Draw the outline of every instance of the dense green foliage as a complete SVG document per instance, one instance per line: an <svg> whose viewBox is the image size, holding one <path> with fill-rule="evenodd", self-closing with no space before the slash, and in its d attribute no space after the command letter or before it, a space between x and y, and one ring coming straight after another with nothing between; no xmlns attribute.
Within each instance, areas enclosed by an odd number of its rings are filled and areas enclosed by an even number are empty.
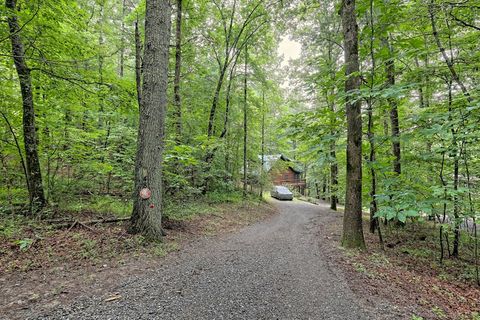
<svg viewBox="0 0 480 320"><path fill-rule="evenodd" d="M435 215L449 232L467 226L473 234L473 219L478 219L480 186L478 182L480 169L479 152L480 123L478 39L478 2L466 1L461 3L436 1L357 1L362 88L354 95L363 102L364 141L363 146L364 159L363 192L364 208L375 201L378 208L372 215L389 220L396 220L404 223L410 218L415 219ZM339 163L339 193L343 194L345 187L345 166L344 81L341 24L337 6L327 3L301 1L290 7L295 38L303 44L303 55L290 74L298 80L298 84L289 101L294 107L294 111L283 120L284 126L291 137L297 141L297 155L310 165L310 192L315 195L314 183L329 184L329 171L331 162ZM397 139L401 146L401 175L395 173L392 143ZM393 105L399 108L400 138L392 136L391 110ZM331 141L336 141L336 157L332 159L330 151ZM372 196L372 171L376 177L376 190ZM372 126L369 130L368 112L372 108ZM369 156L372 146L372 139L375 157L372 162ZM394 78L394 85L389 80L389 75Z"/></svg>
<svg viewBox="0 0 480 320"><path fill-rule="evenodd" d="M181 110L180 116L173 103L173 83L169 83L166 148L163 167L166 202L176 203L208 193L220 202L223 195L241 187L243 170L244 106L246 98L248 183L253 189L269 180L259 176L263 120L266 154L284 153L303 164L309 185L308 194L317 197L337 197L341 204L345 190L346 165L345 80L341 19L338 13L341 3L304 0L288 1L254 1L184 0L181 78L180 82ZM480 204L480 108L479 95L480 57L478 16L480 12L478 1L447 2L441 1L357 1L362 88L352 96L363 104L364 141L363 203L365 208L370 207L371 219L401 223L434 216L442 225L442 230L458 241L461 228L471 232L477 249L475 224ZM81 199L88 199L88 208L109 209L126 216L130 209L138 120L138 107L135 77L135 22L143 28L145 1L103 0L47 1L17 1L17 10L12 11L2 4L0 34L0 112L2 125L0 132L0 210L7 212L25 212L28 207L22 127L22 103L18 77L14 67L7 18L16 15L21 28L18 32L25 46L25 59L31 74L40 160L45 193L50 206L74 212L83 210ZM302 56L292 63L287 84L276 47L286 33L302 44ZM175 51L170 52L170 78L174 79ZM395 134L393 110L397 110L400 134ZM181 121L181 136L176 133L176 124ZM391 151L400 143L399 155Z"/></svg>
<svg viewBox="0 0 480 320"><path fill-rule="evenodd" d="M49 2L40 1L18 1L16 13L21 27L20 34L26 48L26 61L32 76L40 159L45 192L50 205L58 205L69 210L76 198L90 196L94 204L100 195L110 195L129 200L133 189L133 175L138 119L135 79L135 54L134 23L138 20L141 27L144 15L144 2L113 0L90 1L86 0ZM175 114L171 100L168 110L167 134L164 175L165 193L178 199L192 197L204 193L206 179L213 181L210 190L231 191L238 187L242 162L242 144L243 68L244 52L238 49L250 42L248 73L248 164L258 172L262 112L270 114L281 105L282 100L275 70L280 60L276 58L276 46L280 36L272 26L278 5L274 3L239 1L235 4L209 1L184 1L184 11L180 92L182 99L182 135L178 142L174 133ZM2 210L8 211L22 209L28 200L25 176L22 168L23 148L21 99L19 85L12 58L8 24L2 23L0 30L1 110L0 156L2 172L0 195ZM219 77L221 64L226 56L227 45L233 48L227 57L231 60L221 87L211 136L207 135L210 109ZM226 95L231 80L229 111L226 115ZM171 50L171 75L175 61L175 51ZM273 119L267 115L266 119L270 134ZM226 32L222 26L228 26L233 15L231 32ZM2 18L10 14L2 3ZM209 154L214 154L212 164L206 163ZM229 130L220 137L225 125ZM173 89L170 85L169 97L173 97Z"/></svg>

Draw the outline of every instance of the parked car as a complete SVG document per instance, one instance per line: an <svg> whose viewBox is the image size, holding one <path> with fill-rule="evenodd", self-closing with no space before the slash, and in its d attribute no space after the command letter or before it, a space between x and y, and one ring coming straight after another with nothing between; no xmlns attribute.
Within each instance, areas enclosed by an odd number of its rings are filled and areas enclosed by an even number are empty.
<svg viewBox="0 0 480 320"><path fill-rule="evenodd" d="M293 194L287 187L283 186L274 186L272 190L271 191L271 196L279 200L293 200Z"/></svg>

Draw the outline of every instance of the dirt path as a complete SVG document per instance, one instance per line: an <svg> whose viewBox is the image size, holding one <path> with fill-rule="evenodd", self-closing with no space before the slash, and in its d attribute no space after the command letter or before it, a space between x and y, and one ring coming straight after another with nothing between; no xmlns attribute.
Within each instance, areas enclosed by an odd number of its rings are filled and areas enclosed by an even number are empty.
<svg viewBox="0 0 480 320"><path fill-rule="evenodd" d="M248 227L237 233L195 243L178 253L168 257L156 271L132 278L118 286L112 294L112 301L107 301L106 297L83 297L71 306L60 309L49 315L32 315L31 319L345 319L391 319L400 317L385 313L385 307L368 307L352 293L340 271L332 266L322 251L322 224L338 221L338 216L332 220L332 213L324 205L317 206L299 201L289 202L274 202L280 213L265 221Z"/></svg>

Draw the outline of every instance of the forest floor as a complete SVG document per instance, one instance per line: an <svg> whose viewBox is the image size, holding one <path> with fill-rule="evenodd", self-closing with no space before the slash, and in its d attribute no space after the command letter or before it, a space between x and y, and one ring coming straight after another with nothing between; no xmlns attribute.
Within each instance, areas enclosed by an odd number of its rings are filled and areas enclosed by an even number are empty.
<svg viewBox="0 0 480 320"><path fill-rule="evenodd" d="M368 250L364 252L343 249L339 247L343 213L330 211L327 204L322 202L315 206L298 201L290 202L275 202L277 210L270 204L260 202L209 203L200 206L192 205L189 214L175 213L188 218L181 220L167 219L164 226L168 234L164 243L146 243L142 237L126 234L123 223L90 225L90 229L78 224L72 228L53 229L36 221L31 226L27 223L21 231L22 237L5 238L8 229L4 223L0 244L0 312L6 319L22 319L49 313L54 310L82 315L81 307L96 313L98 304L107 312L130 312L123 304L130 302L144 304L145 310L132 310L136 312L159 312L148 309L153 305L162 305L172 312L179 309L165 302L182 297L185 301L195 301L196 293L205 291L202 296L214 295L225 289L225 282L231 282L233 297L237 297L239 290L246 290L242 296L251 298L257 294L257 298L242 303L257 305L267 298L272 309L262 311L263 304L257 306L258 310L235 310L249 313L256 312L276 312L280 315L293 311L297 304L314 318L329 319L360 319L363 315L374 314L368 319L458 319L479 320L480 288L475 282L468 244L461 248L461 259L450 259L447 253L442 265L439 261L437 228L429 223L415 223L402 228L384 228L385 250L381 250L376 235L368 234L368 224L365 220L365 233ZM161 291L157 284L166 282L169 272L177 274L171 291ZM336 302L340 296L348 296L355 308L344 311ZM205 302L195 307L215 309L195 309L190 312L225 312ZM138 297L138 290L153 299L150 305ZM96 215L85 213L79 220L98 219ZM224 272L226 277L234 271L240 275L238 279L218 276ZM318 313L319 306L332 309L330 314ZM206 277L201 287L195 287L199 276ZM319 297L319 301L305 305L302 301ZM24 245L22 239L35 239ZM215 301L228 298L220 294ZM63 318L57 313L53 313L52 318ZM284 302L280 305L273 305L279 299ZM271 285L277 290L272 297Z"/></svg>
<svg viewBox="0 0 480 320"><path fill-rule="evenodd" d="M25 312L36 311L47 311L62 305L72 303L80 294L103 295L121 279L153 270L160 260L171 252L179 250L186 245L204 238L231 232L265 218L275 213L274 208L263 202L249 201L245 203L185 203L184 206L189 208L187 213L176 212L176 216L183 216L182 220L164 219L164 227L167 233L164 243L149 243L141 236L128 234L125 230L125 222L88 225L69 223L56 224L51 222L10 216L2 220L0 228L0 313L4 319L23 319ZM61 213L62 220L88 221L119 218L114 215L101 215L93 212Z"/></svg>
<svg viewBox="0 0 480 320"><path fill-rule="evenodd" d="M385 250L381 248L377 234L373 235L369 231L368 219L364 219L364 231L367 247L367 251L344 250L338 246L340 242L342 229L341 218L343 213L339 210L337 223L331 224L320 236L337 247L342 254L338 254L338 249L330 252L331 257L347 276L350 286L355 293L366 298L367 302L372 304L374 299L384 299L393 305L400 307L416 306L416 313L414 317L404 319L450 319L454 320L467 319L476 320L480 319L480 287L475 280L475 270L472 257L467 246L461 247L460 251L463 256L457 259L449 258L447 252L442 265L439 261L438 227L429 222L408 224L404 227L383 227Z"/></svg>
<svg viewBox="0 0 480 320"><path fill-rule="evenodd" d="M169 255L150 270L131 274L128 278L118 279L107 294L88 293L79 295L73 303L61 305L50 312L27 311L23 313L27 319L263 319L328 319L332 320L401 319L416 312L413 308L398 309L382 300L370 305L363 303L363 297L355 295L349 287L344 275L326 253L331 252L342 254L335 246L323 240L325 227L338 222L338 215L329 211L327 205L317 206L299 201L283 201L271 200L279 212L262 221L232 233L202 239L185 247L180 251Z"/></svg>

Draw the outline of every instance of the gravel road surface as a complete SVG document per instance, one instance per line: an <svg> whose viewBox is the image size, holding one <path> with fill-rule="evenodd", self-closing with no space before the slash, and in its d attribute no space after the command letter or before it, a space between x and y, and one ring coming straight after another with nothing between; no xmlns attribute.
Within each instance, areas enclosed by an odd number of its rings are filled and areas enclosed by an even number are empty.
<svg viewBox="0 0 480 320"><path fill-rule="evenodd" d="M349 288L341 272L334 268L322 252L322 235L319 228L322 224L331 222L332 212L324 205L314 205L298 201L282 202L272 200L281 212L264 221L246 228L234 234L206 239L191 245L181 251L166 258L156 271L132 278L117 287L118 299L106 303L105 297L83 297L71 306L61 308L48 315L36 316L31 319L315 319L391 319L380 310L373 308L364 308Z"/></svg>

